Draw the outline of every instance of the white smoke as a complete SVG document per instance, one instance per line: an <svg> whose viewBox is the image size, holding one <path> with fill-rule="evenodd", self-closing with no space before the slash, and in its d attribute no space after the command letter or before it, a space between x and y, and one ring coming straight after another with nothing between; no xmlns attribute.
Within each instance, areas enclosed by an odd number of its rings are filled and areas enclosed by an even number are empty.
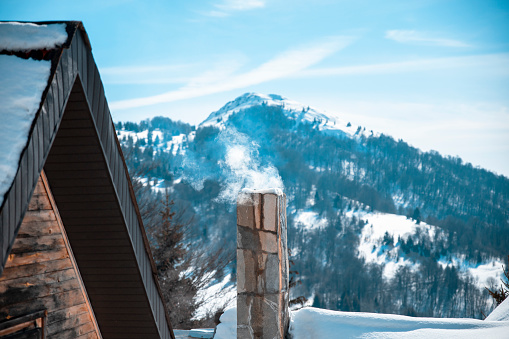
<svg viewBox="0 0 509 339"><path fill-rule="evenodd" d="M244 188L260 189L273 188L283 189L283 183L277 169L271 164L261 164L258 144L249 140L248 136L239 132L232 128L228 128L221 131L216 140L227 149L224 161L219 162L221 167L227 176L225 181L226 185L220 193L218 199L222 201L228 201L232 202L236 201L238 193Z"/></svg>

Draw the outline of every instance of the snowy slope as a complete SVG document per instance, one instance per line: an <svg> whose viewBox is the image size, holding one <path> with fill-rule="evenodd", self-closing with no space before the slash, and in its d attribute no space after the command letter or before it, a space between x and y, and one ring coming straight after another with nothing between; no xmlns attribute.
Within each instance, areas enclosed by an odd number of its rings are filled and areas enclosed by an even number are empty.
<svg viewBox="0 0 509 339"><path fill-rule="evenodd" d="M419 264L412 261L404 257L398 255L400 245L398 240L408 240L408 237L418 234L424 234L432 240L437 236L440 238L443 234L442 230L438 227L421 222L418 225L415 221L404 216L377 212L357 211L359 212L347 212L347 217L355 217L366 222L361 234L358 250L358 256L365 259L366 263L375 263L379 265L384 265L384 278L391 279L400 267L405 266L415 270ZM460 255L447 258L441 258L438 262L442 267L453 266L457 268L463 275L470 274L476 281L476 285L481 289L489 285L489 281L498 281L501 277L503 270L503 262L499 259L491 259L485 262L478 264L471 264L466 260L464 255ZM393 246L388 246L382 242L386 234L394 239Z"/></svg>
<svg viewBox="0 0 509 339"><path fill-rule="evenodd" d="M353 126L347 122L333 115L319 111L313 108L275 94L266 95L257 93L246 93L229 102L220 109L210 114L208 118L198 126L201 127L214 126L223 129L228 119L231 115L252 107L264 104L268 106L282 107L286 115L291 119L311 123L317 122L319 130L341 132L348 136L358 135L361 133L367 136L372 133L361 129L360 126Z"/></svg>

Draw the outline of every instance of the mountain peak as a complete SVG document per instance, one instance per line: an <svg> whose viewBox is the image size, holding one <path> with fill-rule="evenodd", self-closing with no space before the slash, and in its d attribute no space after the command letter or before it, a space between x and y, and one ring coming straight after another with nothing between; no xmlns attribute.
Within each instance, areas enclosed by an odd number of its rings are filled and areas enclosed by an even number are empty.
<svg viewBox="0 0 509 339"><path fill-rule="evenodd" d="M291 119L309 123L316 123L319 130L325 130L337 132L351 136L362 134L367 136L372 135L372 132L362 130L360 126L355 126L335 116L316 109L292 100L277 94L268 94L268 95L252 92L248 92L227 103L223 107L216 111L211 113L208 118L199 125L201 127L214 126L221 129L225 127L226 122L230 116L240 111L256 106L263 105L281 107L287 117Z"/></svg>

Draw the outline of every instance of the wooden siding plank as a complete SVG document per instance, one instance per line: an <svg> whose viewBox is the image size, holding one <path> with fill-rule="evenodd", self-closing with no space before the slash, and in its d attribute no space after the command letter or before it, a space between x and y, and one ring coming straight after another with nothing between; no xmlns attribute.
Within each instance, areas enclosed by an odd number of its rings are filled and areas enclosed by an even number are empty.
<svg viewBox="0 0 509 339"><path fill-rule="evenodd" d="M80 240L85 240L96 239L98 238L106 240L111 239L119 239L128 240L128 238L125 232L118 231L110 232L103 231L99 230L96 234L94 234L90 232L73 232L73 239Z"/></svg>
<svg viewBox="0 0 509 339"><path fill-rule="evenodd" d="M55 141L53 145L53 147L64 146L82 146L97 145L97 138L93 137L62 137L60 134L59 136Z"/></svg>
<svg viewBox="0 0 509 339"><path fill-rule="evenodd" d="M42 236L60 233L60 228L52 221L43 221L39 222L24 222L23 226L18 233L18 237L37 236Z"/></svg>
<svg viewBox="0 0 509 339"><path fill-rule="evenodd" d="M90 333L91 332L95 330L94 326L92 322L87 322L76 327L68 328L64 330L59 330L56 332L50 332L48 328L48 335L54 335L55 337L62 338L75 338L84 334Z"/></svg>
<svg viewBox="0 0 509 339"><path fill-rule="evenodd" d="M102 274L93 274L83 277L86 285L92 282L100 282L104 283L115 282L135 282L141 285L141 282L139 274L126 274L126 272L122 272L114 274L110 274L107 272ZM97 306L94 306L94 310L95 308Z"/></svg>
<svg viewBox="0 0 509 339"><path fill-rule="evenodd" d="M76 120L68 119L64 119L61 124L60 128L69 129L78 129L89 128L93 127L93 122L88 119L74 119ZM65 114L72 113L69 111Z"/></svg>
<svg viewBox="0 0 509 339"><path fill-rule="evenodd" d="M91 210L109 210L118 209L118 203L115 201L111 201L111 199L108 201L97 201L94 199L86 202L86 207ZM60 201L59 204L61 210L72 211L78 211L83 210L83 199L78 202L74 202Z"/></svg>
<svg viewBox="0 0 509 339"><path fill-rule="evenodd" d="M34 161L35 160L34 151L34 144L33 140L34 136L32 134L28 141L28 146L25 152L27 159L27 172L26 181L27 179L26 186L27 187L26 196L27 202L29 202L29 198L28 198L31 194L34 187L34 182L40 174L35 174L35 169L36 165Z"/></svg>
<svg viewBox="0 0 509 339"><path fill-rule="evenodd" d="M95 332L91 332L84 334L77 337L75 338L78 339L99 339L99 338Z"/></svg>
<svg viewBox="0 0 509 339"><path fill-rule="evenodd" d="M46 261L62 259L69 257L68 253L63 252L58 249L56 250L52 250L41 252L26 252L22 254L15 254L11 253L9 256L9 260L6 265L6 267L28 265L34 263L38 263Z"/></svg>
<svg viewBox="0 0 509 339"><path fill-rule="evenodd" d="M81 33L77 33L76 36L76 40L78 48L78 58L77 56L78 64L78 72L80 76L82 84L85 85L87 84L86 65L86 60L85 49L86 49Z"/></svg>
<svg viewBox="0 0 509 339"><path fill-rule="evenodd" d="M44 143L43 128L43 114L40 114L39 118L36 125L37 132L38 138L37 143L36 141L38 152L38 169L37 167L39 174L42 169L44 164L44 146L43 141Z"/></svg>
<svg viewBox="0 0 509 339"><path fill-rule="evenodd" d="M29 176L28 159L28 153L26 149L22 157L20 166L18 174L21 178L21 209L19 215L18 213L18 218L22 219L26 209L27 209L30 197L29 194L31 193L32 187L28 186L29 181L28 176Z"/></svg>
<svg viewBox="0 0 509 339"><path fill-rule="evenodd" d="M54 186L55 188L62 187L80 187L107 186L109 180L104 178L91 178L82 181L78 181L74 179L52 179L51 184L52 190Z"/></svg>
<svg viewBox="0 0 509 339"><path fill-rule="evenodd" d="M32 198L29 203L28 210L50 210L51 206L49 201L45 195L41 195L36 194L32 195Z"/></svg>
<svg viewBox="0 0 509 339"><path fill-rule="evenodd" d="M77 136L78 137L95 136L95 132L93 130L83 129L79 130L81 129L76 130L72 129L67 130L65 129L61 131L60 132L60 136L67 137Z"/></svg>
<svg viewBox="0 0 509 339"><path fill-rule="evenodd" d="M53 210L52 210L29 211L31 210L27 211L25 216L23 220L27 222L50 221L56 220L55 214Z"/></svg>
<svg viewBox="0 0 509 339"><path fill-rule="evenodd" d="M15 202L15 211L16 223L10 226L12 226L17 227L20 222L21 216L23 212L22 209L22 203L21 192L23 188L22 189L21 182L21 175L19 169L16 175L14 187L11 188L14 190ZM10 233L10 239L12 239L12 237L15 233L14 227Z"/></svg>
<svg viewBox="0 0 509 339"><path fill-rule="evenodd" d="M64 49L61 56L60 61L61 70L62 74L62 84L63 94L64 92L67 98L70 92L71 88L71 78L72 70L69 66L69 56L70 52L69 49ZM66 101L65 99L64 104L66 104L67 100Z"/></svg>
<svg viewBox="0 0 509 339"><path fill-rule="evenodd" d="M88 282L87 287L89 287L96 288L98 291L110 289L142 289L141 285L139 280L137 281L109 281L105 282L91 281ZM97 294L101 294L100 292Z"/></svg>
<svg viewBox="0 0 509 339"><path fill-rule="evenodd" d="M71 93L71 99L68 103L66 110L66 114L70 114L68 118L65 119L74 120L85 120L89 119L89 111L85 97L76 97L80 94Z"/></svg>
<svg viewBox="0 0 509 339"><path fill-rule="evenodd" d="M56 80L55 85L57 87L58 91L58 103L59 121L64 111L65 105L65 97L68 94L64 92L63 83L63 75L62 62L59 62L56 69L55 80Z"/></svg>
<svg viewBox="0 0 509 339"><path fill-rule="evenodd" d="M0 305L8 309L8 306L14 305L28 300L32 300L54 295L56 294L74 290L79 288L79 283L76 278L74 278L69 280L53 283L44 284L44 285L39 284L31 286L19 287L10 288L5 292L0 295Z"/></svg>
<svg viewBox="0 0 509 339"><path fill-rule="evenodd" d="M58 178L63 180L66 179L72 179L78 181L84 179L88 180L95 179L108 179L108 174L101 170L97 170L83 169L84 168L77 170L56 170L52 171L53 175L57 176Z"/></svg>
<svg viewBox="0 0 509 339"><path fill-rule="evenodd" d="M79 61L78 54L78 50L79 50L78 46L78 42L76 36L79 34L75 33L75 35L72 41L70 49L71 49L71 55L72 67L73 75L78 75L78 59Z"/></svg>
<svg viewBox="0 0 509 339"><path fill-rule="evenodd" d="M53 249L60 249L65 248L65 244L61 234L56 234L52 235L43 236L35 237L16 237L13 248L11 251L11 254L18 254L32 252L40 252L49 251Z"/></svg>
<svg viewBox="0 0 509 339"><path fill-rule="evenodd" d="M82 293L80 289L76 289L40 298L25 301L6 307L0 307L0 318L15 317L26 314L26 309L43 309L60 310L68 307L77 305L82 303Z"/></svg>
<svg viewBox="0 0 509 339"><path fill-rule="evenodd" d="M57 170L66 171L70 171L85 170L83 169L90 170L104 170L104 164L100 162L78 163L66 162L68 163L46 163L45 167L47 171L51 171L52 172Z"/></svg>
<svg viewBox="0 0 509 339"><path fill-rule="evenodd" d="M86 179L108 178L108 175L102 170L95 170L85 169L81 168L76 170L56 170L52 171L53 175L58 176L59 179L75 179L73 180Z"/></svg>
<svg viewBox="0 0 509 339"><path fill-rule="evenodd" d="M94 224L98 225L117 224L122 222L122 219L119 217L104 217L100 218L92 217L81 217L79 218L66 218L66 227L83 226ZM76 245L79 246L78 242ZM74 242L73 245L74 247Z"/></svg>
<svg viewBox="0 0 509 339"><path fill-rule="evenodd" d="M71 190L76 196L85 195L106 195L110 196L112 192L112 188L109 186L100 186L94 187L84 186L79 187L75 187ZM64 195L69 196L69 189L65 187L59 188L60 187L53 188L52 186L52 191L54 195ZM99 201L101 200L96 200Z"/></svg>
<svg viewBox="0 0 509 339"><path fill-rule="evenodd" d="M98 195L94 194L77 194L75 195L63 195L59 197L59 203L66 204L80 204L87 203L85 204L92 203L92 204L101 202L108 203L116 203L112 194L102 194Z"/></svg>
<svg viewBox="0 0 509 339"><path fill-rule="evenodd" d="M108 332L102 331L103 335L105 338L118 339L137 339L141 338L139 333L120 332ZM147 332L143 333L143 338L146 339L150 339L154 338L160 339L159 335L155 331L150 333Z"/></svg>
<svg viewBox="0 0 509 339"><path fill-rule="evenodd" d="M48 314L47 318L47 322L46 322L48 325L53 323L63 321L67 319L68 319L74 315L78 315L89 312L88 311L86 303L82 303L68 308L52 312Z"/></svg>
<svg viewBox="0 0 509 339"><path fill-rule="evenodd" d="M45 100L41 110L42 114L40 114L40 119L42 119L43 135L43 144L45 147L43 151L44 155L46 155L49 150L50 138L50 129L49 124L50 126L49 109L48 98L47 96ZM49 95L49 90L48 93Z"/></svg>
<svg viewBox="0 0 509 339"><path fill-rule="evenodd" d="M78 332L80 327L84 325L91 324L91 319L89 313L83 313L70 318L68 318L58 322L54 322L50 324L47 324L47 336L53 336L61 338L68 333L70 334L69 331L74 329L78 329L77 331L72 332L74 337L86 333L90 332L90 330L86 332ZM89 329L90 325L85 328ZM93 324L92 329L93 331Z"/></svg>
<svg viewBox="0 0 509 339"><path fill-rule="evenodd" d="M53 88L51 85L48 90L46 98L45 103L47 103L48 111L47 110L48 116L48 134L49 140L48 144L52 141L55 123L54 107L54 103L53 101L54 99Z"/></svg>
<svg viewBox="0 0 509 339"><path fill-rule="evenodd" d="M84 260L84 259L80 261L80 269L83 270L87 269L87 273L93 270L91 269L114 268L136 268L136 263L130 260Z"/></svg>
<svg viewBox="0 0 509 339"><path fill-rule="evenodd" d="M89 242L86 242L82 244L73 244L73 248L75 253L75 256L80 255L88 255L96 253L105 255L116 254L125 254L127 259L127 255L134 255L132 249L127 247L95 247L89 246Z"/></svg>
<svg viewBox="0 0 509 339"><path fill-rule="evenodd" d="M70 268L72 268L72 263L68 258L64 258L66 259L54 260L30 264L24 266L21 271L17 266L6 267L3 273L0 277L0 282L2 281L9 280L38 274L47 273L63 270Z"/></svg>
<svg viewBox="0 0 509 339"><path fill-rule="evenodd" d="M3 267L4 263L7 259L7 252L9 248L10 238L11 240L10 233L10 229L8 221L9 213L9 200L7 199L4 203L4 209L0 211L0 234L1 238L0 239L0 243L2 247L0 253L1 266L0 267L0 279L3 272Z"/></svg>
<svg viewBox="0 0 509 339"><path fill-rule="evenodd" d="M94 94L95 96L94 90L96 78L95 80L95 68L96 68L94 60L91 52L87 47L86 51L87 65L87 75L88 81L87 86L85 89L86 91L87 101L89 105L90 109L92 109L93 100ZM94 113L92 110L92 116L94 116ZM96 112L95 112L96 115L98 113Z"/></svg>

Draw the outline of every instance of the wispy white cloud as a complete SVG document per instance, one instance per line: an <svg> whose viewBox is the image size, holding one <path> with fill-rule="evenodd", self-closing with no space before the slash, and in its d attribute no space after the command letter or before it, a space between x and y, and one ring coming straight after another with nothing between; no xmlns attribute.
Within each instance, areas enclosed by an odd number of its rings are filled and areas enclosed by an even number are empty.
<svg viewBox="0 0 509 339"><path fill-rule="evenodd" d="M331 37L320 42L310 45L287 51L251 70L240 74L235 74L232 69L225 68L221 71L214 70L203 74L191 80L184 86L176 90L153 96L112 102L109 107L115 110L146 106L156 104L170 102L198 97L211 94L223 92L255 85L269 81L288 77L297 73L301 72L311 66L316 64L340 49L346 47L352 40L352 38L346 37Z"/></svg>
<svg viewBox="0 0 509 339"><path fill-rule="evenodd" d="M172 84L185 83L189 81L189 76L187 75L192 69L198 66L195 64L180 64L176 65L163 65L141 66L127 66L105 67L100 69L101 76L103 83L119 85L120 84Z"/></svg>
<svg viewBox="0 0 509 339"><path fill-rule="evenodd" d="M425 33L419 32L412 30L388 30L385 35L385 38L401 43L405 43L426 45L430 45L452 47L471 47L471 45L458 40L451 39L439 37L431 36Z"/></svg>
<svg viewBox="0 0 509 339"><path fill-rule="evenodd" d="M206 13L206 15L216 17L224 17L228 16L234 12L246 11L265 7L265 0L224 0L214 5L214 9Z"/></svg>
<svg viewBox="0 0 509 339"><path fill-rule="evenodd" d="M499 54L490 54L469 56L437 58L424 59L387 63L338 67L311 69L305 70L295 75L297 77L309 77L332 76L350 75L373 74L404 73L402 72L419 72L440 69L446 69L472 67L476 67L486 72L494 70L500 75L509 75L509 53L501 53Z"/></svg>
<svg viewBox="0 0 509 339"><path fill-rule="evenodd" d="M221 3L216 5L216 7L222 10L229 11L242 11L254 9L259 8L261 8L265 6L265 1L261 0L225 0Z"/></svg>

